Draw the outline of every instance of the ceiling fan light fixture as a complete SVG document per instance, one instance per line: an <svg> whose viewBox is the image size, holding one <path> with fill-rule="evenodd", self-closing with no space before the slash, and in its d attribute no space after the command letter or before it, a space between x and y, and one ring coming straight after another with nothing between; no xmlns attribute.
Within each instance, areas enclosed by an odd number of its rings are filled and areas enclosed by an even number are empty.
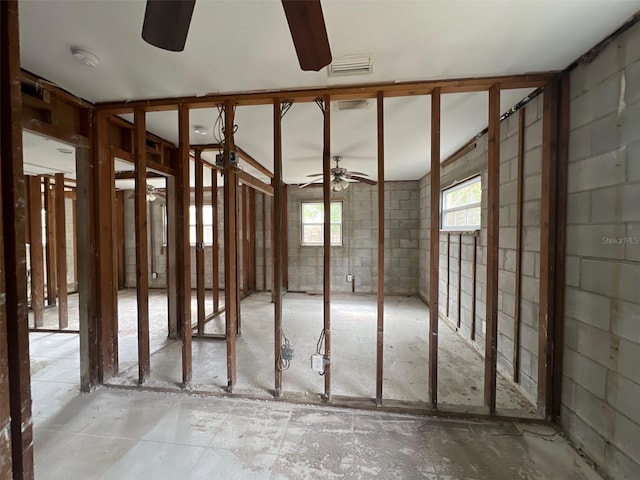
<svg viewBox="0 0 640 480"><path fill-rule="evenodd" d="M349 187L349 183L345 178L341 178L339 181L342 190L346 189Z"/></svg>
<svg viewBox="0 0 640 480"><path fill-rule="evenodd" d="M79 62L87 66L92 67L96 67L100 62L99 57L94 53L86 49L76 46L72 46L70 50L74 58Z"/></svg>
<svg viewBox="0 0 640 480"><path fill-rule="evenodd" d="M205 126L201 125L195 125L193 128L194 133L200 135L205 135L208 133L208 129Z"/></svg>

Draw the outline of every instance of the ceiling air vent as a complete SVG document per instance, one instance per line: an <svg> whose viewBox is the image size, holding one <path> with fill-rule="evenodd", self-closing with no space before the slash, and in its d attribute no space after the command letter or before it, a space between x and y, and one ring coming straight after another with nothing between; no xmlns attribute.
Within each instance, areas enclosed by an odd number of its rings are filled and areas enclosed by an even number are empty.
<svg viewBox="0 0 640 480"><path fill-rule="evenodd" d="M339 101L335 102L336 110L348 110L365 109L369 107L369 100L361 99L359 100L347 100Z"/></svg>
<svg viewBox="0 0 640 480"><path fill-rule="evenodd" d="M328 72L328 76L344 76L351 75L368 74L372 73L373 67L373 55L346 55L336 59L329 65Z"/></svg>

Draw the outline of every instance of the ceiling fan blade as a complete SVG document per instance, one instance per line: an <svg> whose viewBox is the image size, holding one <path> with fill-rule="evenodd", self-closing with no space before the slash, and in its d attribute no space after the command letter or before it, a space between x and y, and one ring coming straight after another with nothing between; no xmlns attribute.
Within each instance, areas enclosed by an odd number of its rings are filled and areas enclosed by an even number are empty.
<svg viewBox="0 0 640 480"><path fill-rule="evenodd" d="M312 174L306 176L308 177L318 177L323 175L323 173L316 173L318 174Z"/></svg>
<svg viewBox="0 0 640 480"><path fill-rule="evenodd" d="M283 6L301 69L305 71L318 71L333 61L327 34L320 0L282 0Z"/></svg>
<svg viewBox="0 0 640 480"><path fill-rule="evenodd" d="M368 174L361 172L351 171L347 172L351 175L368 176L369 176Z"/></svg>
<svg viewBox="0 0 640 480"><path fill-rule="evenodd" d="M357 181L371 185L376 185L377 183L376 181L366 178L354 175L351 175L349 178Z"/></svg>
<svg viewBox="0 0 640 480"><path fill-rule="evenodd" d="M142 38L148 43L162 49L175 52L180 52L184 50L185 45L194 8L195 0L147 0L144 20L142 32Z"/></svg>
<svg viewBox="0 0 640 480"><path fill-rule="evenodd" d="M303 188L308 186L312 184L318 183L322 183L322 181L320 181L316 179L316 180L311 181L298 186L298 188Z"/></svg>

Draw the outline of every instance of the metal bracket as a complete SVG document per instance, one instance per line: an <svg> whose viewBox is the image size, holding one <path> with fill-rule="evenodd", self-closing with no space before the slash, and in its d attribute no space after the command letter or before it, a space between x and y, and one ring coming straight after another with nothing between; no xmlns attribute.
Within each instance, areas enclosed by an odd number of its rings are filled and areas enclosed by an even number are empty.
<svg viewBox="0 0 640 480"><path fill-rule="evenodd" d="M280 116L282 120L284 117L294 103L292 100L286 100L281 102L281 112Z"/></svg>

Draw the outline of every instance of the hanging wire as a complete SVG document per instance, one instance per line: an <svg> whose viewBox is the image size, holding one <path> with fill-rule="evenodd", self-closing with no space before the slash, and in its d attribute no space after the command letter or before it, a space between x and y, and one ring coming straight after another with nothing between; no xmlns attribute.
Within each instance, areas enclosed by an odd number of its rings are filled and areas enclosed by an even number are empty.
<svg viewBox="0 0 640 480"><path fill-rule="evenodd" d="M323 329L318 340L316 348L316 354L324 356L322 352L322 349L324 345L325 337L325 330L323 327ZM321 373L318 374L321 376L325 375L326 366L325 364L325 367Z"/></svg>
<svg viewBox="0 0 640 480"><path fill-rule="evenodd" d="M277 368L281 371L288 370L290 366L290 359L284 359L282 355L282 349L281 347L277 362ZM281 338L283 342L283 348L290 348L291 344L281 328L280 334L281 332Z"/></svg>

